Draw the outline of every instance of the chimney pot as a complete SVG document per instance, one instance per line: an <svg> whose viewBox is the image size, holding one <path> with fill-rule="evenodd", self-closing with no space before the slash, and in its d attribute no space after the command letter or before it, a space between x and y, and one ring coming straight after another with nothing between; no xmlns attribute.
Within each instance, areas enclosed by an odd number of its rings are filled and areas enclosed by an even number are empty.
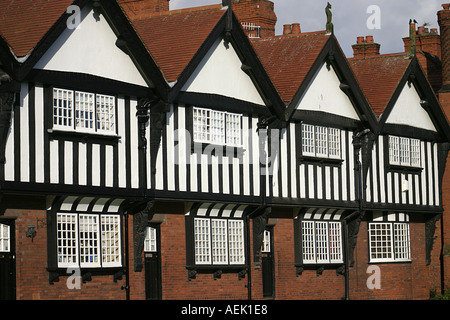
<svg viewBox="0 0 450 320"><path fill-rule="evenodd" d="M418 27L418 35L421 35L425 32L425 28L423 26L419 26L421 27Z"/></svg>
<svg viewBox="0 0 450 320"><path fill-rule="evenodd" d="M284 27L283 31L283 35L286 35L291 33L293 31L291 31L292 29L291 24L285 24Z"/></svg>
<svg viewBox="0 0 450 320"><path fill-rule="evenodd" d="M373 43L374 42L373 37L374 36L366 36L366 43Z"/></svg>
<svg viewBox="0 0 450 320"><path fill-rule="evenodd" d="M365 43L364 42L364 36L358 36L357 39L357 44Z"/></svg>
<svg viewBox="0 0 450 320"><path fill-rule="evenodd" d="M442 6L444 10L448 10L450 7L450 3L445 3L447 4L442 4Z"/></svg>
<svg viewBox="0 0 450 320"><path fill-rule="evenodd" d="M292 26L292 33L295 34L299 34L301 33L300 24L301 23L293 23Z"/></svg>
<svg viewBox="0 0 450 320"><path fill-rule="evenodd" d="M438 33L437 28L432 28L431 31L431 33L436 34Z"/></svg>

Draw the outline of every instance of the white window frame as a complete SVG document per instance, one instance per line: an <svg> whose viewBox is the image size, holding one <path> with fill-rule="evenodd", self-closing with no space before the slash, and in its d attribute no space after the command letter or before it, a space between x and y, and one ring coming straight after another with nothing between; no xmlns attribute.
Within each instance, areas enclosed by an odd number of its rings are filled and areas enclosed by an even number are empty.
<svg viewBox="0 0 450 320"><path fill-rule="evenodd" d="M302 149L302 155L304 156L334 159L342 159L341 130L337 128L319 126L302 123L301 129Z"/></svg>
<svg viewBox="0 0 450 320"><path fill-rule="evenodd" d="M57 227L56 225L57 257L58 267L63 268L73 267L78 268L99 268L122 267L121 219L119 215L80 213L67 213L61 212L56 214Z"/></svg>
<svg viewBox="0 0 450 320"><path fill-rule="evenodd" d="M11 246L10 248L11 242L11 227L8 225L0 223L0 252L7 253L9 253L11 250Z"/></svg>
<svg viewBox="0 0 450 320"><path fill-rule="evenodd" d="M108 135L116 135L116 99L114 96L57 88L53 88L53 129L57 130L86 133Z"/></svg>
<svg viewBox="0 0 450 320"><path fill-rule="evenodd" d="M388 139L389 151L389 164L394 165L410 167L414 167L421 168L421 141L418 139L402 137L397 136L389 135Z"/></svg>
<svg viewBox="0 0 450 320"><path fill-rule="evenodd" d="M340 221L308 220L303 220L301 224L302 232L301 242L302 254L302 259L304 264L334 264L343 263L343 249L342 224Z"/></svg>
<svg viewBox="0 0 450 320"><path fill-rule="evenodd" d="M245 250L244 221L241 219L234 219L212 218L213 217L204 218L196 217L194 220L194 261L195 265L241 265L245 264Z"/></svg>
<svg viewBox="0 0 450 320"><path fill-rule="evenodd" d="M410 237L409 222L369 222L368 230L369 244L369 261L374 263L379 262L407 262L411 261Z"/></svg>
<svg viewBox="0 0 450 320"><path fill-rule="evenodd" d="M193 107L193 142L212 144L223 145L238 147L242 147L242 114L220 111L204 108Z"/></svg>
<svg viewBox="0 0 450 320"><path fill-rule="evenodd" d="M265 230L263 234L263 238L261 250L262 253L270 253L271 251L271 233L269 230Z"/></svg>
<svg viewBox="0 0 450 320"><path fill-rule="evenodd" d="M153 227L149 226L148 226L146 230L146 233L144 243L144 251L147 252L157 252L157 229Z"/></svg>

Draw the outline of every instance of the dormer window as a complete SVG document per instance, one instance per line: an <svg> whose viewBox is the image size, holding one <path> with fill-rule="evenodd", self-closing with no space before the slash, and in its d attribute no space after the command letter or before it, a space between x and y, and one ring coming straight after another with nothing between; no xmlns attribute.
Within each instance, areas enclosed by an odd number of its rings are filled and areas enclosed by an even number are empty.
<svg viewBox="0 0 450 320"><path fill-rule="evenodd" d="M340 129L321 126L317 126L308 124L302 124L302 155L312 157L322 158L341 159L341 134Z"/></svg>
<svg viewBox="0 0 450 320"><path fill-rule="evenodd" d="M389 136L389 161L390 165L394 165L412 167L421 167L420 141L421 140L416 139L394 136Z"/></svg>
<svg viewBox="0 0 450 320"><path fill-rule="evenodd" d="M90 133L94 133L111 135L116 133L115 104L115 97L111 96L78 91L54 88L53 91L53 128L57 130Z"/></svg>
<svg viewBox="0 0 450 320"><path fill-rule="evenodd" d="M239 114L194 107L193 110L193 132L194 142L237 147L242 147L242 134L241 129L242 115Z"/></svg>

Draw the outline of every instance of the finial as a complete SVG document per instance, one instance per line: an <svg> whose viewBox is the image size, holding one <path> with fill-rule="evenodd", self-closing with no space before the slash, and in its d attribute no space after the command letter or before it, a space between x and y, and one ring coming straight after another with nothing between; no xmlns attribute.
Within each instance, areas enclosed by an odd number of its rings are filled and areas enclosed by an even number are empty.
<svg viewBox="0 0 450 320"><path fill-rule="evenodd" d="M326 33L329 34L334 34L334 27L332 21L332 14L331 9L332 7L330 3L328 2L326 7L325 10L327 18L326 27Z"/></svg>

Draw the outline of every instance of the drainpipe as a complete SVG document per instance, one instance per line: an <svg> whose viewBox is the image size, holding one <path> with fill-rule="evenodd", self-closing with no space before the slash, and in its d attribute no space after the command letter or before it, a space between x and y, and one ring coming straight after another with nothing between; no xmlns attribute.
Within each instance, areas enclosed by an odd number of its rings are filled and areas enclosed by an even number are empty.
<svg viewBox="0 0 450 320"><path fill-rule="evenodd" d="M123 291L124 289L126 293L126 301L130 300L130 291L129 270L129 264L130 266L129 259L129 226L128 217L129 219L128 211L124 211L125 225L125 257L126 255L125 264L125 274L126 282L125 286L120 287Z"/></svg>
<svg viewBox="0 0 450 320"><path fill-rule="evenodd" d="M345 281L345 294L343 299L345 300L349 300L349 275L350 259L350 255L349 236L348 223L350 222L361 213L357 210L352 213L343 219L344 225L344 238L345 242L344 247L345 253L344 251L345 263L344 277Z"/></svg>

